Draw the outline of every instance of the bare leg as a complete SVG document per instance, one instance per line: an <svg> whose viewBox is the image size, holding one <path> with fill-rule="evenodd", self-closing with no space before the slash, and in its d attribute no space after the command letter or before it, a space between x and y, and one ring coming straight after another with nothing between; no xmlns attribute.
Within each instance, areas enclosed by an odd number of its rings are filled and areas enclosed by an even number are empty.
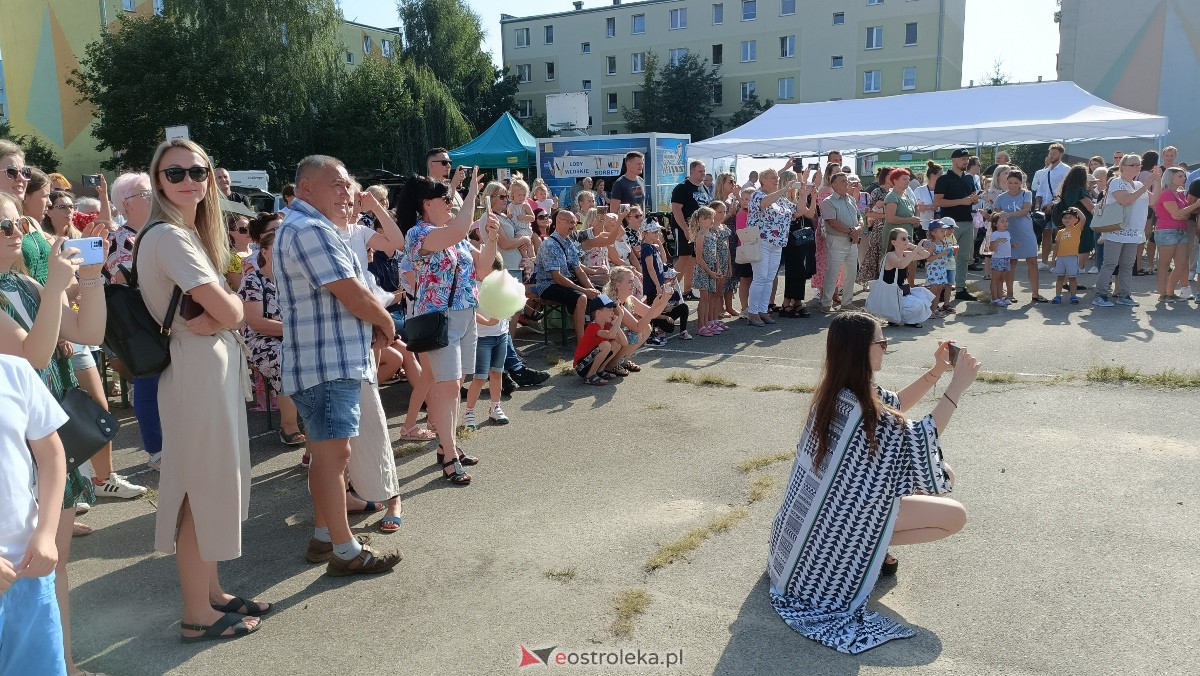
<svg viewBox="0 0 1200 676"><path fill-rule="evenodd" d="M1036 258L1026 259L1028 276L1031 293L1031 296L1036 296L1040 295L1039 284L1039 272L1037 264L1039 260Z"/></svg>
<svg viewBox="0 0 1200 676"><path fill-rule="evenodd" d="M966 523L966 511L960 502L946 497L925 495L917 495L903 497L890 545L922 544L942 539L960 531Z"/></svg>
<svg viewBox="0 0 1200 676"><path fill-rule="evenodd" d="M748 301L749 288L752 281L752 277L741 277L738 287L738 296L742 312L746 312L749 306Z"/></svg>
<svg viewBox="0 0 1200 676"><path fill-rule="evenodd" d="M202 560L200 556L194 518L191 511L189 500L186 496L180 508L178 533L176 543L176 560L183 600L183 623L209 626L223 616L209 605L218 598L227 601L231 598L221 589L215 563ZM254 617L245 617L246 626L255 626L260 620ZM197 636L202 632L182 630L183 636ZM232 634L233 629L227 629L225 634Z"/></svg>
<svg viewBox="0 0 1200 676"><path fill-rule="evenodd" d="M77 510L73 507L62 511L55 537L55 541L58 554L58 561L56 567L55 592L60 611L64 650L68 674L75 674L79 671L73 661L71 649L71 632L68 565L73 528L74 517Z"/></svg>
<svg viewBox="0 0 1200 676"><path fill-rule="evenodd" d="M406 370L412 390L405 419L405 427L410 429L416 426L422 404L425 402L431 384L419 362L411 353L405 352L411 360L411 364L406 359Z"/></svg>
<svg viewBox="0 0 1200 676"><path fill-rule="evenodd" d="M427 399L429 412L428 419L436 430L442 453L449 460L456 456L456 420L461 378L433 383L429 388ZM433 380L433 371L426 355L422 354L427 379ZM444 475L454 474L455 467L442 467ZM578 315L582 320L582 311Z"/></svg>
<svg viewBox="0 0 1200 676"><path fill-rule="evenodd" d="M585 328L585 320L586 308L588 299L586 295L581 294L572 313L572 319L575 332L578 340L583 337ZM439 427L440 430L440 423L438 423Z"/></svg>
<svg viewBox="0 0 1200 676"><path fill-rule="evenodd" d="M309 474L309 490L313 501L315 526L329 528L331 540L336 545L350 542L353 537L346 515L346 492L345 475L351 451L349 439L333 439L325 441L308 441L307 446L311 459Z"/></svg>
<svg viewBox="0 0 1200 676"><path fill-rule="evenodd" d="M294 403L290 397L285 395L276 395L276 401L278 404L281 420L280 425L283 432L289 435L299 432L298 417L298 413Z"/></svg>

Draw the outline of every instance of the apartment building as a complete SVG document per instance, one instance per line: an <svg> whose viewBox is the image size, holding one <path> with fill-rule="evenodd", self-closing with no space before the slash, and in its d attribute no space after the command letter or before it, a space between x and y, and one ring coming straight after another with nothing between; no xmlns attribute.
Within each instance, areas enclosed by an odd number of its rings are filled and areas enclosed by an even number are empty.
<svg viewBox="0 0 1200 676"><path fill-rule="evenodd" d="M96 150L97 141L90 134L95 111L90 106L77 104L78 92L66 82L78 65L87 44L99 38L103 31L116 29L120 15L145 16L162 13L164 0L0 0L0 69L0 103L15 134L36 133L54 146L62 161L61 171L70 177L92 172L109 156ZM345 65L351 69L369 58L393 58L401 49L401 35L397 28L383 29L346 21L341 29ZM285 38L287 27L280 27Z"/></svg>
<svg viewBox="0 0 1200 676"><path fill-rule="evenodd" d="M1073 81L1082 88L1117 105L1141 112L1168 116L1170 131L1157 145L1154 139L1131 139L1073 144L1068 150L1074 156L1100 155L1110 158L1113 151L1138 152L1161 145L1176 145L1180 151L1179 159L1194 166L1200 162L1200 92L1200 17L1196 4L1169 0L1142 0L1135 4L1113 0L1062 0L1059 26L1060 44L1057 74L1059 80Z"/></svg>
<svg viewBox="0 0 1200 676"><path fill-rule="evenodd" d="M648 53L653 51L664 64L691 52L719 66L722 82L717 91L696 94L710 96L717 104L718 134L749 95L789 103L845 99L960 88L966 0L644 0L637 2L612 1L611 5L583 9L583 2L573 2L574 10L529 17L501 16L503 66L518 75L521 85L516 97L520 118L545 113L545 95L569 92L589 91L590 134L625 133L622 109L637 107Z"/></svg>

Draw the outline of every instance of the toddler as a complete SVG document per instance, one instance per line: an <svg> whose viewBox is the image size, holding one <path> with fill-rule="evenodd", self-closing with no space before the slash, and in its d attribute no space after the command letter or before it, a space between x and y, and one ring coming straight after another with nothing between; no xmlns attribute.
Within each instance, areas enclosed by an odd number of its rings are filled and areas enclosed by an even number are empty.
<svg viewBox="0 0 1200 676"><path fill-rule="evenodd" d="M607 296L602 294L589 300L587 304L587 310L593 320L585 329L583 336L579 339L574 357L574 367L578 375L583 378L586 384L597 386L606 385L614 378L629 374L617 364L621 351L628 346L628 339L620 326L613 326L618 312L616 302Z"/></svg>
<svg viewBox="0 0 1200 676"><path fill-rule="evenodd" d="M1010 304L1009 298L1012 294L1013 273L1011 261L1011 236L1008 231L1008 212L999 211L992 214L990 221L991 230L987 237L986 245L991 254L991 266L992 274L991 285L992 303L999 306L1006 306ZM1006 287L1008 295L1004 293Z"/></svg>
<svg viewBox="0 0 1200 676"><path fill-rule="evenodd" d="M930 255L925 261L926 284L934 296L931 306L932 315L936 317L945 316L946 312L938 307L944 295L952 294L953 286L952 278L948 274L947 266L949 261L953 260L955 247L948 242L952 237L953 226L949 226L939 220L932 220L928 226L928 235L933 245ZM946 301L946 306L952 300L948 297Z"/></svg>
<svg viewBox="0 0 1200 676"><path fill-rule="evenodd" d="M1062 300L1061 292L1069 283L1069 304L1079 304L1080 300L1076 294L1077 278L1079 267L1079 250L1085 219L1082 211L1075 207L1070 207L1061 215L1062 227L1057 233L1054 245L1054 270L1057 277L1054 297L1052 303L1061 304Z"/></svg>
<svg viewBox="0 0 1200 676"><path fill-rule="evenodd" d="M499 425L509 424L509 420L500 406L502 395L502 379L504 371L504 363L507 355L509 322L508 318L494 319L476 310L477 340L474 372L467 394L465 416L465 426L473 430L478 429L474 408L481 394L485 381L488 385L490 405L488 416L493 422ZM497 252L492 266L493 270L504 270L503 260Z"/></svg>

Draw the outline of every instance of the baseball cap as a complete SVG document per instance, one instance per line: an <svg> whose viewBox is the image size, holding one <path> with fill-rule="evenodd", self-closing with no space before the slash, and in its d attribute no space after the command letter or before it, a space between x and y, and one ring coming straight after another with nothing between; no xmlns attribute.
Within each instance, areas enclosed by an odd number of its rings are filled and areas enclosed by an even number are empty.
<svg viewBox="0 0 1200 676"><path fill-rule="evenodd" d="M663 229L662 227L657 221L651 220L644 221L639 230L642 232L657 232Z"/></svg>
<svg viewBox="0 0 1200 676"><path fill-rule="evenodd" d="M590 314L602 308L616 308L616 302L609 297L603 294L601 294L596 297L588 300L587 311Z"/></svg>
<svg viewBox="0 0 1200 676"><path fill-rule="evenodd" d="M966 149L961 148L953 151L950 158L961 158L970 157L970 152Z"/></svg>
<svg viewBox="0 0 1200 676"><path fill-rule="evenodd" d="M954 229L954 224L952 220L949 224L945 222L942 219L933 219L926 228L930 231L941 229Z"/></svg>
<svg viewBox="0 0 1200 676"><path fill-rule="evenodd" d="M952 229L956 227L956 223L953 218L949 217L945 217L931 221L931 227L933 223L941 223L943 227L951 228Z"/></svg>

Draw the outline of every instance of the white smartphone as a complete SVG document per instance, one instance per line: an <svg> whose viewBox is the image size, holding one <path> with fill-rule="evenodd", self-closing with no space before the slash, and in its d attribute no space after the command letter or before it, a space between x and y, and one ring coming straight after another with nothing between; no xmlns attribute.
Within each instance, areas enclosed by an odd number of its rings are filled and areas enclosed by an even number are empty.
<svg viewBox="0 0 1200 676"><path fill-rule="evenodd" d="M102 239L98 237L89 237L87 238L71 239L64 242L63 246L64 250L70 248L76 248L80 252L78 257L82 259L81 265L93 265L105 263L104 248L104 244Z"/></svg>

